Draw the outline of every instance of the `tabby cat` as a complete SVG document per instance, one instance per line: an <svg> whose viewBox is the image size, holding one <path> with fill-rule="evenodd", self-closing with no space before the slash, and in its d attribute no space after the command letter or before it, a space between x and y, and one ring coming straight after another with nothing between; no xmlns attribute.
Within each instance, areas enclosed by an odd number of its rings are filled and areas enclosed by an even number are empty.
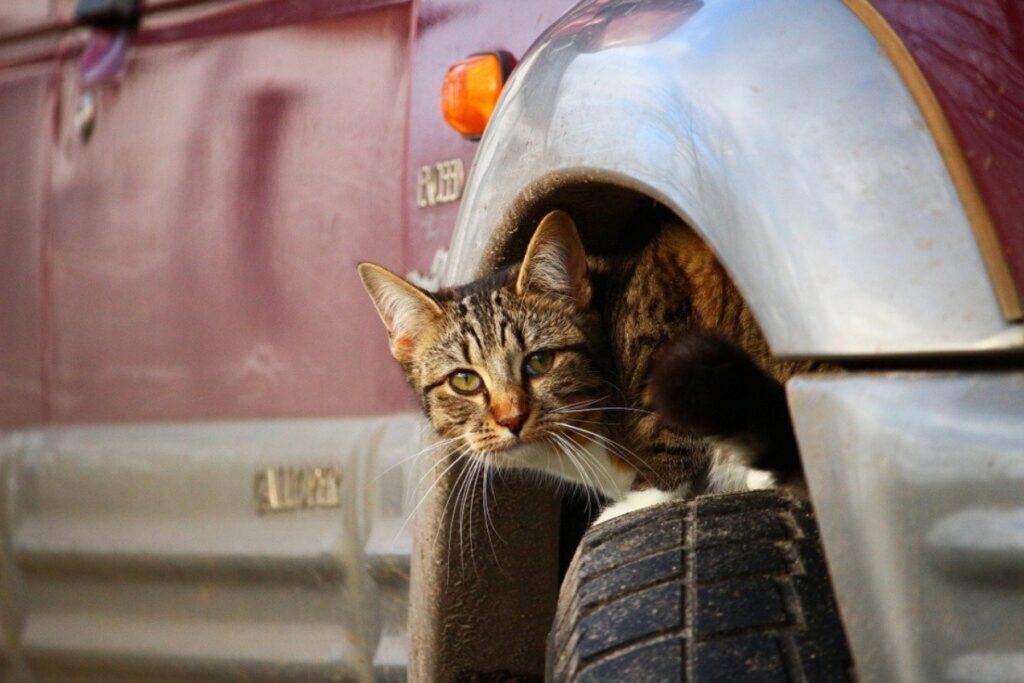
<svg viewBox="0 0 1024 683"><path fill-rule="evenodd" d="M389 332L391 352L402 367L435 431L460 455L480 458L492 466L534 469L597 489L610 503L597 522L640 507L703 492L731 492L799 478L796 448L779 379L790 373L787 366L772 361L750 313L711 252L690 229L678 222L666 224L652 240L635 252L608 257L587 256L571 217L558 210L542 219L521 262L463 286L428 293L375 264L360 263L359 274ZM770 368L775 377L760 369L751 354Z"/></svg>

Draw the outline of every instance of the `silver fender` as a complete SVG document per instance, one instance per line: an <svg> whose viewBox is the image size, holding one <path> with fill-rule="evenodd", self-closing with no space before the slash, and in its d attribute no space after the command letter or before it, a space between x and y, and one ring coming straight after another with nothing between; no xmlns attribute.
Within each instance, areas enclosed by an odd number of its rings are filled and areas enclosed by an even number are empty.
<svg viewBox="0 0 1024 683"><path fill-rule="evenodd" d="M482 141L460 211L446 278L450 283L472 279L485 258L522 241L523 217L556 184L608 183L636 190L661 202L689 222L716 251L752 307L777 355L828 358L1004 349L1024 345L1024 327L1005 323L963 208L933 138L904 83L871 34L839 0L598 1L579 5L541 38L516 69Z"/></svg>

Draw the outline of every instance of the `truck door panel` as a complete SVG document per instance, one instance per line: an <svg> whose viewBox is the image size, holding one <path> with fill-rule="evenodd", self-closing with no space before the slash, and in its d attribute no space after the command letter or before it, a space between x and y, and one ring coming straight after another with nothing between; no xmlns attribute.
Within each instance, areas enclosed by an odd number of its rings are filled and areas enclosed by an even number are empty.
<svg viewBox="0 0 1024 683"><path fill-rule="evenodd" d="M408 8L396 7L344 15L326 3L290 3L309 12L304 22L279 25L280 14L260 5L231 5L198 21L188 14L177 27L167 23L139 35L122 78L94 87L97 113L93 137L82 141L71 120L82 93L76 59L63 63L64 94L69 101L61 121L61 154L53 177L51 338L48 359L52 380L51 404L55 421L174 419L375 414L406 406L406 393L382 339L364 333L380 326L353 272L356 258L388 261L401 247L400 189L404 132Z"/></svg>
<svg viewBox="0 0 1024 683"><path fill-rule="evenodd" d="M0 250L5 264L0 270L0 428L36 422L42 418L42 353L41 322L42 308L41 283L42 279L41 252L50 140L54 105L51 71L47 62L0 72L0 221Z"/></svg>
<svg viewBox="0 0 1024 683"><path fill-rule="evenodd" d="M409 538L406 458L419 433L399 371L389 357L381 327L354 274L355 259L374 259L401 268L403 163L408 80L409 5L389 2L308 2L209 2L144 16L121 73L84 87L79 58L90 28L46 33L46 46L62 41L60 57L39 50L37 39L0 50L0 237L5 262L0 277L0 532L0 680L169 681L242 677L269 680L401 679L405 676ZM91 131L80 125L89 102L96 112Z"/></svg>

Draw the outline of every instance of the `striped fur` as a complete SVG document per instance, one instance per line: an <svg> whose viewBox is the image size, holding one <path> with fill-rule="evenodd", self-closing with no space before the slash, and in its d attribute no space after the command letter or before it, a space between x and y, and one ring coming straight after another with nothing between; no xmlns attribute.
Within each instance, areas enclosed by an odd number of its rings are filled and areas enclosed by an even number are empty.
<svg viewBox="0 0 1024 683"><path fill-rule="evenodd" d="M638 251L609 258L586 256L570 217L555 211L544 219L534 236L523 264L512 266L464 286L428 293L380 275L380 267L364 264L359 271L380 312L413 311L402 319L418 327L397 332L390 326L392 347L438 436L452 441L456 449L497 465L537 469L595 486L611 499L621 499L629 488L695 492L708 489L717 444L669 431L653 411L647 384L658 350L681 331L714 328L737 342L763 367L782 380L796 368L773 361L748 309L709 249L683 223L671 222ZM464 396L453 389L448 379L459 370L470 370L481 376L485 388L477 395ZM552 368L539 377L529 377L523 367L530 353L555 351ZM530 413L518 436L497 421L512 406ZM396 345L396 335L406 338Z"/></svg>

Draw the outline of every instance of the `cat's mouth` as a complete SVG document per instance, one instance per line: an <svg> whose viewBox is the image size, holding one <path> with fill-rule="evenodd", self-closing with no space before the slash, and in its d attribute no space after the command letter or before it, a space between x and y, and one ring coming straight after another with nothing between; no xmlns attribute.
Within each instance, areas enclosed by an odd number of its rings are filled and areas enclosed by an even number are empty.
<svg viewBox="0 0 1024 683"><path fill-rule="evenodd" d="M595 468L595 445L569 430L544 429L514 441L509 440L504 448L478 453L476 455L490 465L501 468L518 469L539 469L551 472L558 476L576 481L589 481L591 477L601 476ZM602 444L597 443L598 450L604 451ZM575 474L581 467L585 474Z"/></svg>
<svg viewBox="0 0 1024 683"><path fill-rule="evenodd" d="M477 455L485 457L489 454L493 454L505 452L519 448L537 442L533 434L510 434L508 435L493 435L482 439L473 444L473 448Z"/></svg>
<svg viewBox="0 0 1024 683"><path fill-rule="evenodd" d="M547 442L543 440L528 440L521 439L509 444L505 448L476 453L481 458L493 466L511 468L536 467L538 459L554 452L554 448Z"/></svg>
<svg viewBox="0 0 1024 683"><path fill-rule="evenodd" d="M563 444L571 448L578 448L582 445L579 440L577 435L570 431L562 429L553 429L549 426L539 426L532 429L526 429L517 434L492 434L479 440L472 444L473 450L477 456L486 459L498 459L502 456L514 458L519 454L536 450L559 450L559 445Z"/></svg>

